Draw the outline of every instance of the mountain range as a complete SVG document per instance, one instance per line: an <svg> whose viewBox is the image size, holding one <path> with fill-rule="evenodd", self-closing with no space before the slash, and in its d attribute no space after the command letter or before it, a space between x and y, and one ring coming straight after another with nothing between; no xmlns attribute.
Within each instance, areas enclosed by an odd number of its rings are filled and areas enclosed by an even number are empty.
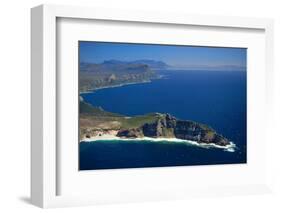
<svg viewBox="0 0 281 213"><path fill-rule="evenodd" d="M109 60L99 64L95 63L89 63L81 62L79 68L79 86L80 92L84 92L106 87L132 83L136 83L147 82L154 78L158 78L160 76L154 71L157 69L164 69L169 66L162 61L144 60L130 61L130 62L114 60Z"/></svg>

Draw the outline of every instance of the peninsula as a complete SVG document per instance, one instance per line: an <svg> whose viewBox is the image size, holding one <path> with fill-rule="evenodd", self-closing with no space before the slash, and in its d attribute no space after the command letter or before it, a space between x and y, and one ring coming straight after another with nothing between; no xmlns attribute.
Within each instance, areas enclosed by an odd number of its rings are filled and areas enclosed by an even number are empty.
<svg viewBox="0 0 281 213"><path fill-rule="evenodd" d="M110 136L114 137L131 139L152 138L156 138L179 139L196 142L200 144L212 144L220 146L227 146L231 144L229 140L219 134L209 126L192 121L178 119L167 113L152 113L144 115L129 117L105 111L99 107L95 107L81 100L80 103L80 141L90 141L98 138L103 139Z"/></svg>
<svg viewBox="0 0 281 213"><path fill-rule="evenodd" d="M148 82L152 79L156 79L161 76L155 71L158 69L168 67L168 65L163 62L159 61L147 60L141 60L128 62L115 60L109 60L99 64L91 63L80 63L79 82L79 88L80 92L86 92L91 91L102 88L110 87L127 84Z"/></svg>
<svg viewBox="0 0 281 213"><path fill-rule="evenodd" d="M155 139L159 138L170 139L177 139L196 142L200 144L212 144L224 147L232 144L228 139L219 134L209 126L192 121L179 119L168 113L152 113L131 117L114 113L108 112L99 107L94 106L84 101L81 96L79 109L80 119L80 141L89 141L101 138L108 138L133 139L148 138ZM155 70L169 66L163 62L150 60L141 60L130 62L126 62L114 60L109 60L100 64L80 63L80 93L110 87L127 84L147 82L160 76Z"/></svg>

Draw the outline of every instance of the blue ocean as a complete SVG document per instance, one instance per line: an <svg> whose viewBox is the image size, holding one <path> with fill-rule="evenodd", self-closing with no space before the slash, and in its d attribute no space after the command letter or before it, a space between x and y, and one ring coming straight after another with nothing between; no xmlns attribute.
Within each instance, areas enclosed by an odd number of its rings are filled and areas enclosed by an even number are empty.
<svg viewBox="0 0 281 213"><path fill-rule="evenodd" d="M79 162L80 170L127 168L176 166L246 163L247 155L247 143L246 139L247 127L247 83L246 72L238 71L204 71L170 70L161 72L162 78L153 80L148 83L142 83L102 89L89 93L82 94L83 99L92 105L101 107L106 111L118 113L129 116L140 115L153 112L168 113L182 120L191 120L205 124L211 127L234 143L236 147L234 152L229 152L223 149L215 148L206 148L184 143L168 143L164 141L159 143L143 141L129 141L121 140L116 143L116 141L96 141L92 143L80 143L79 152Z"/></svg>

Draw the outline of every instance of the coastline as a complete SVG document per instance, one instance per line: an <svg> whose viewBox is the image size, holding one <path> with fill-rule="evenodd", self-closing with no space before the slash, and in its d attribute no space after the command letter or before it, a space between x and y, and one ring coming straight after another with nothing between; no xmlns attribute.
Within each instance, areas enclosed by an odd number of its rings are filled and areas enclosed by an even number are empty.
<svg viewBox="0 0 281 213"><path fill-rule="evenodd" d="M82 142L89 143L93 143L97 141L132 141L132 142L136 141L153 142L151 143L157 142L164 143L162 142L175 143L183 143L201 147L202 148L216 148L223 149L226 151L231 152L235 152L236 146L233 142L230 142L230 144L225 146L221 146L213 143L208 144L204 143L199 143L195 141L186 140L175 138L153 138L149 137L135 138L121 138L114 135L106 134L105 134L101 136L97 136L89 138L85 138L79 141Z"/></svg>
<svg viewBox="0 0 281 213"><path fill-rule="evenodd" d="M88 143L90 143L98 141L133 141L131 142L138 141L151 142L151 143L155 142L168 143L184 143L196 146L203 148L215 148L222 149L229 152L235 152L236 148L236 145L232 142L230 140L230 144L225 146L218 145L214 143L199 143L196 141L187 140L175 138L154 138L150 137L134 138L125 138L117 137L116 135L112 134L104 134L101 136L96 136L88 138L83 138L83 139L79 141L79 143L83 142ZM80 95L89 93L93 93L98 90L106 89L111 88L115 88L129 85L140 84L151 83L153 79L142 81L136 82L122 83L114 85L98 87L91 90L79 92ZM158 78L153 78L156 79L164 79L165 75L162 75ZM83 100L83 96L79 96L81 97L79 98Z"/></svg>
<svg viewBox="0 0 281 213"><path fill-rule="evenodd" d="M98 90L110 88L114 88L119 87L130 85L138 84L151 83L151 80L146 80L148 81L137 82L123 83L115 85L109 86L98 87L90 90L85 91L81 91L79 92L80 96L82 94L92 93Z"/></svg>

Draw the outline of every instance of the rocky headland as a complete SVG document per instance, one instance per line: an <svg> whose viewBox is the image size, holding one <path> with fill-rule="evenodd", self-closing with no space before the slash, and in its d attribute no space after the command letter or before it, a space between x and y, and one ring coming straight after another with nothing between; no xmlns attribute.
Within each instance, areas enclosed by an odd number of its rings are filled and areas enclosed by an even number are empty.
<svg viewBox="0 0 281 213"><path fill-rule="evenodd" d="M80 141L90 140L97 137L112 137L129 139L150 138L155 138L178 139L207 144L214 144L220 146L226 146L232 143L228 139L219 134L209 126L192 121L179 119L167 113L153 113L131 117L114 113L108 112L99 107L92 106L91 104L87 103L80 97L79 117L80 129ZM80 93L91 91L103 88L114 87L129 84L148 82L153 79L159 78L159 74L155 71L159 69L165 69L169 67L165 62L149 60L140 60L128 62L113 60L109 60L99 64L89 63L80 63L79 74L79 86Z"/></svg>
<svg viewBox="0 0 281 213"><path fill-rule="evenodd" d="M221 146L225 146L230 144L230 141L221 135L217 133L211 128L205 125L201 124L191 121L179 120L169 114L158 114L158 119L154 122L150 123L146 123L141 126L137 128L127 129L122 129L118 131L117 136L123 138L139 138L143 137L160 138L175 138L185 140L195 141L199 143L204 143L208 144L212 143Z"/></svg>
<svg viewBox="0 0 281 213"><path fill-rule="evenodd" d="M102 88L110 87L127 84L148 82L153 79L156 79L160 77L158 73L154 70L157 68L167 67L166 63L149 60L142 60L130 62L126 62L114 60L109 60L99 64L91 63L80 63L79 74L79 88L80 92L84 92L91 91Z"/></svg>
<svg viewBox="0 0 281 213"><path fill-rule="evenodd" d="M154 138L167 138L171 139L173 138L207 144L214 144L220 146L225 146L230 145L231 142L226 138L219 134L209 126L192 121L186 120L181 120L167 113L166 114L160 113L153 113L139 116L129 117L104 111L102 108L95 107L83 101L80 101L80 141L84 141L91 138L106 136L110 136L129 139Z"/></svg>

